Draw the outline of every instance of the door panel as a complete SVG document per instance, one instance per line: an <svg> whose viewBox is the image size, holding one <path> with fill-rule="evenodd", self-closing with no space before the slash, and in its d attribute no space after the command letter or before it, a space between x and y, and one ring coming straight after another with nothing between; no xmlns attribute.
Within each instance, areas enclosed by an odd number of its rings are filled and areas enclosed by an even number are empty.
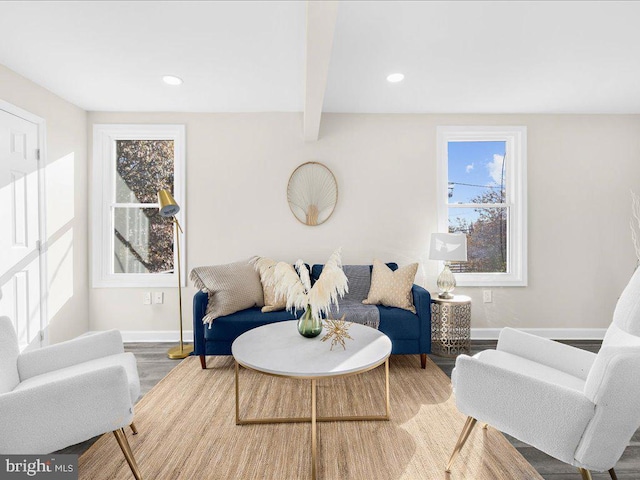
<svg viewBox="0 0 640 480"><path fill-rule="evenodd" d="M0 109L0 207L0 225L5 227L0 229L0 315L5 315L11 318L17 331L21 349L32 343L39 343L41 326L40 295L39 208L38 162L38 125Z"/></svg>

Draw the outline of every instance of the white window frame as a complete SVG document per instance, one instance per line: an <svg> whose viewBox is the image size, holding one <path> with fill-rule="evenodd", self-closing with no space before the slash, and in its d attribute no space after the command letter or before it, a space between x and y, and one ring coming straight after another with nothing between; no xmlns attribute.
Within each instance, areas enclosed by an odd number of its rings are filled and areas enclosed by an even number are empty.
<svg viewBox="0 0 640 480"><path fill-rule="evenodd" d="M469 207L492 206L481 204L448 204L448 143L468 141L506 141L507 176L506 189L506 203L508 211L507 250L507 273L455 273L457 286L527 286L527 182L526 178L527 140L527 129L523 126L439 126L437 130L437 158L438 232L448 232L448 208L453 207ZM442 261L440 267L444 267Z"/></svg>
<svg viewBox="0 0 640 480"><path fill-rule="evenodd" d="M113 201L113 193L115 189L115 146L117 140L174 140L174 197L180 208L177 218L183 230L179 238L181 249L181 270L182 286L186 286L185 265L185 201L185 126L169 124L158 125L126 124L95 124L93 128L93 141L92 242L92 284L93 288L112 287L176 287L178 282L178 273L176 268L172 274L144 273L113 273L114 234L112 229ZM136 207L159 208L158 203L152 204L136 204ZM178 264L177 257L178 253L174 242L174 266Z"/></svg>

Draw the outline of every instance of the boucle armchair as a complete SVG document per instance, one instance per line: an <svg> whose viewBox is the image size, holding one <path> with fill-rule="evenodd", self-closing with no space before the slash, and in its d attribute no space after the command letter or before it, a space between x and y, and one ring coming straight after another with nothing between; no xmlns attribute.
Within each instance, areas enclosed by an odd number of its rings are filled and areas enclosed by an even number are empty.
<svg viewBox="0 0 640 480"><path fill-rule="evenodd" d="M599 353L595 354L508 328L501 332L496 350L486 350L472 357L464 355L458 357L452 377L457 406L468 418L447 466L449 470L477 421L486 423L564 462L576 466L585 480L592 479L590 471L608 471L612 479L616 479L614 468L640 423L640 278L638 268L619 299Z"/></svg>
<svg viewBox="0 0 640 480"><path fill-rule="evenodd" d="M141 478L123 427L130 425L133 432L137 433L133 420L133 406L141 391L135 357L130 353L125 353L120 332L114 331L94 334L20 354L16 334L10 318L0 316L0 423L2 430L0 437L0 454L47 454L81 442L106 432L113 432L136 479Z"/></svg>

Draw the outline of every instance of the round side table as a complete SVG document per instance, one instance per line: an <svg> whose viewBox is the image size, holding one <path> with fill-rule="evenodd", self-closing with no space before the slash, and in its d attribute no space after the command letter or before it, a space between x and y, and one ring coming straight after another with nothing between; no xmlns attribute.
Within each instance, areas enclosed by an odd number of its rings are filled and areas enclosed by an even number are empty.
<svg viewBox="0 0 640 480"><path fill-rule="evenodd" d="M455 357L460 354L470 352L471 297L462 295L456 295L450 299L443 299L436 296L432 297L431 302L431 311L432 315L431 324L431 329L432 353L444 357Z"/></svg>

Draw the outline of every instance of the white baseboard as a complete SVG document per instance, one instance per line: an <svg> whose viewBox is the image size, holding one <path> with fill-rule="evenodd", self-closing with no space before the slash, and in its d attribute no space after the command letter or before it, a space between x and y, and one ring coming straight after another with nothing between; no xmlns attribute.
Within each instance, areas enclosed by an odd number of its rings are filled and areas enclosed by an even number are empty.
<svg viewBox="0 0 640 480"><path fill-rule="evenodd" d="M179 342L180 336L178 330L172 331L130 331L122 330L121 332L124 343L140 343L163 342ZM183 341L187 343L193 343L193 330L183 330Z"/></svg>
<svg viewBox="0 0 640 480"><path fill-rule="evenodd" d="M522 328L519 330L546 338L558 340L602 340L606 331L604 328ZM179 342L179 331L131 331L123 330L121 332L124 343ZM502 329L500 328L471 328L471 340L497 340ZM193 330L184 330L183 335L184 342L193 343Z"/></svg>
<svg viewBox="0 0 640 480"><path fill-rule="evenodd" d="M557 340L603 340L606 330L605 328L518 328L522 331L546 338ZM471 340L497 340L500 332L503 328L471 328Z"/></svg>

